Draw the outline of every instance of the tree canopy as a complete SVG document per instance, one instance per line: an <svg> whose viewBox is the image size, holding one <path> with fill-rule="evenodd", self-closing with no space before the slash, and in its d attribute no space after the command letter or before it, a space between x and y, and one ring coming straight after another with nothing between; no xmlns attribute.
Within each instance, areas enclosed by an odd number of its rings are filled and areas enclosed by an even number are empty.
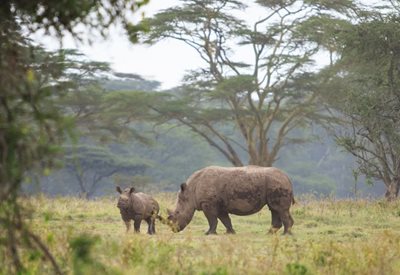
<svg viewBox="0 0 400 275"><path fill-rule="evenodd" d="M342 116L345 127L336 133L339 144L356 157L359 165L357 170L365 176L382 181L386 187L386 197L391 200L397 197L400 189L400 138L399 134L400 128L400 92L399 88L400 80L400 22L399 13L392 8L392 12L378 13L373 12L364 18L360 18L360 22L346 29L341 35L342 48L341 57L334 69L335 76L331 81L327 90L327 98L332 107Z"/></svg>
<svg viewBox="0 0 400 275"><path fill-rule="evenodd" d="M108 148L87 145L87 143L75 146L64 146L64 165L66 169L72 173L75 177L81 190L80 195L85 198L89 198L93 196L96 191L101 187L100 185L101 181L114 175L129 175L134 176L138 174L143 175L145 169L150 166L150 163L137 158L136 159L132 156L125 156L117 155Z"/></svg>
<svg viewBox="0 0 400 275"><path fill-rule="evenodd" d="M352 1L337 1L332 4L322 1L256 1L260 9L264 11L262 18L249 25L236 14L246 11L246 6L242 2L225 0L200 1L184 0L180 6L161 11L153 17L144 19L140 24L129 27L134 31L133 40L152 44L164 39L170 39L180 41L190 47L204 62L204 66L186 76L186 83L163 105L152 105L153 109L164 119L168 118L188 127L194 132L201 136L213 147L221 153L235 166L241 166L247 163L264 166L271 166L277 159L281 148L291 142L302 142L301 140L291 141L287 136L296 128L303 127L312 121L328 119L320 110L317 100L320 91L317 87L314 73L317 69L314 62L322 44L317 38L307 35L310 31L319 26L321 20L329 16L330 22L339 24L342 20L337 12L350 13L353 7ZM242 61L234 54L233 47L241 47L252 53L253 59ZM240 133L240 139L219 130L218 125L227 125ZM241 157L243 150L247 156Z"/></svg>
<svg viewBox="0 0 400 275"><path fill-rule="evenodd" d="M106 37L108 28L113 24L118 22L124 25L128 24L130 15L135 12L142 6L147 4L150 0L141 0L137 1L127 0L76 0L62 1L42 0L38 1L16 0L3 0L0 9L0 18L2 23L9 21L9 22L17 20L19 26L24 26L29 32L42 31L50 35L54 35L60 38L67 32L77 39L83 39L82 34L76 29L79 25L84 26L92 32L96 32Z"/></svg>

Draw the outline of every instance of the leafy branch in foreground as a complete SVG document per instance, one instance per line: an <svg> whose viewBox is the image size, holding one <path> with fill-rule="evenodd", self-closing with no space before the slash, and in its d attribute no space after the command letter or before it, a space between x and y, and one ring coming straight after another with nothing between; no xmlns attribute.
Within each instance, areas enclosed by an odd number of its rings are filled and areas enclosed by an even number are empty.
<svg viewBox="0 0 400 275"><path fill-rule="evenodd" d="M58 151L58 146L63 140L66 130L71 128L70 120L64 117L56 107L55 101L61 94L69 89L70 81L65 81L63 57L57 54L46 53L42 48L33 46L31 42L23 36L22 30L28 35L35 31L43 31L61 38L65 33L70 33L75 39L83 39L82 34L77 32L77 25L88 27L104 36L109 26L119 20L126 25L128 13L136 11L139 6L146 4L149 0L137 1L128 0L106 1L93 1L89 0L79 1L48 1L3 0L0 6L0 194L0 257L6 273L26 273L22 259L22 255L34 251L50 261L56 274L63 273L54 258L43 242L30 229L26 221L31 212L19 203L18 198L22 183L28 172L46 171L53 163L53 159ZM40 265L41 271L47 270L46 265Z"/></svg>
<svg viewBox="0 0 400 275"><path fill-rule="evenodd" d="M56 273L62 273L54 258L37 235L31 232L25 221L30 212L18 203L19 191L27 171L49 169L53 164L52 158L58 151L57 144L61 143L65 132L70 126L70 121L59 113L52 103L54 99L60 96L69 86L68 82L58 81L63 75L62 57L55 54L47 53L43 49L31 46L29 42L21 36L18 27L12 22L2 22L7 28L0 28L0 43L1 47L0 56L0 159L0 222L1 242L5 247L5 265L14 266L16 272L23 272L24 268L21 259L21 247L26 246L31 249L41 251L44 257L49 259Z"/></svg>
<svg viewBox="0 0 400 275"><path fill-rule="evenodd" d="M50 0L32 1L18 0L3 0L0 9L0 17L2 21L18 19L18 24L27 28L28 32L43 31L47 34L53 35L60 38L68 32L75 38L83 40L82 32L76 28L80 25L84 25L88 29L90 33L96 32L104 37L108 35L108 28L113 24L119 22L123 25L127 24L132 13L137 12L139 8L147 4L150 0L109 0L105 1L101 0L73 0L58 2Z"/></svg>

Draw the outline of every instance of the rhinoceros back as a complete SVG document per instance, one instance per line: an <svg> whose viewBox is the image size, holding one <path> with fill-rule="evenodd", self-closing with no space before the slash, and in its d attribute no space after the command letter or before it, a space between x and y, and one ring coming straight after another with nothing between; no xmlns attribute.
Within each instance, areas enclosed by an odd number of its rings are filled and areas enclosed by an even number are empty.
<svg viewBox="0 0 400 275"><path fill-rule="evenodd" d="M147 217L152 215L154 214L158 214L159 210L159 206L156 200L151 197L150 195L143 193L139 192L141 193L135 193L136 198L140 199L139 200L138 204L140 204L140 208L143 215Z"/></svg>

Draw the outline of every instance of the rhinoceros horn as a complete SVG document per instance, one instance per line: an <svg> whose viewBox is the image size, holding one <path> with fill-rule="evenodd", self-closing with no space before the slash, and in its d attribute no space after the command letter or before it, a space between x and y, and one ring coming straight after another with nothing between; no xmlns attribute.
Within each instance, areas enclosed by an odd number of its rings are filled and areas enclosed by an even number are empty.
<svg viewBox="0 0 400 275"><path fill-rule="evenodd" d="M169 216L173 214L173 211L169 209L167 209L167 213Z"/></svg>

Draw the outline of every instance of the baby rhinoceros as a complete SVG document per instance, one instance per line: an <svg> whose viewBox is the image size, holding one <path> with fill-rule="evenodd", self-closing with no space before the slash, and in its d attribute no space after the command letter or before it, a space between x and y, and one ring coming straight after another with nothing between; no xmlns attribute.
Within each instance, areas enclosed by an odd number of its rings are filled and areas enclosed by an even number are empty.
<svg viewBox="0 0 400 275"><path fill-rule="evenodd" d="M144 220L148 223L148 234L155 234L155 219L158 218L159 206L156 200L149 195L139 192L135 193L135 187L127 188L122 191L118 185L115 190L120 194L117 206L120 210L121 215L122 219L125 223L128 232L131 225L130 220L134 220L134 228L135 232L140 232L141 221Z"/></svg>

